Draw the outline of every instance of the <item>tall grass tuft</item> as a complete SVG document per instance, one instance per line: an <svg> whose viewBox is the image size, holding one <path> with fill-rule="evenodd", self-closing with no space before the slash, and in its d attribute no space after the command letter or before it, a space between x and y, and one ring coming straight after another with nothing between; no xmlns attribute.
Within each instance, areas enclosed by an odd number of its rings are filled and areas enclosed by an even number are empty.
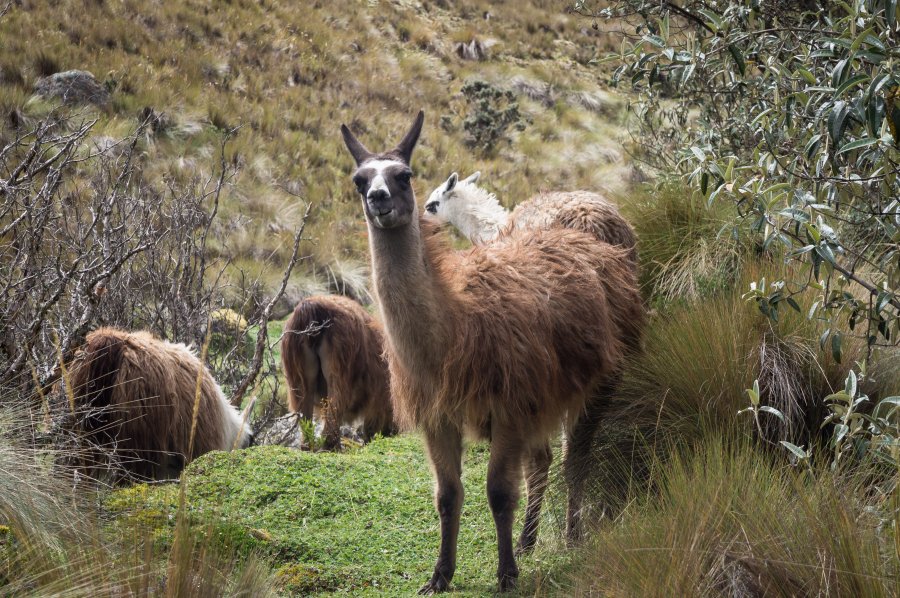
<svg viewBox="0 0 900 598"><path fill-rule="evenodd" d="M109 521L103 506L106 489L90 483L78 483L77 472L66 471L55 449L35 443L34 418L24 403L5 398L0 401L0 595L81 596L262 596L275 596L273 576L268 563L253 555L239 559L233 548L218 544L195 523L190 525L186 506L182 504L177 515L184 524L168 546L159 544L151 523L138 519L125 525Z"/></svg>
<svg viewBox="0 0 900 598"><path fill-rule="evenodd" d="M645 295L663 303L681 299L694 300L728 287L732 282L741 257L740 247L737 240L731 236L729 224L733 217L728 206L718 204L708 207L704 199L678 182L665 182L657 190L646 186L619 200L623 214L634 227L638 236L641 261L641 284Z"/></svg>
<svg viewBox="0 0 900 598"><path fill-rule="evenodd" d="M628 368L619 395L614 399L615 413L645 430L656 429L689 437L703 436L710 429L723 431L752 430L751 421L737 419L736 413L748 404L746 389L759 380L763 403L775 408L785 415L784 421L774 417L764 421L764 431L769 440L788 440L800 444L806 442L819 428L824 397L842 385L850 366L865 355L862 343L847 342L842 363L836 363L830 352L820 350L818 324L807 319L805 311L782 310L777 323L763 316L754 304L741 296L751 281L783 270L783 265L747 260L731 289L700 302L676 306L657 316L647 330L644 351Z"/></svg>
<svg viewBox="0 0 900 598"><path fill-rule="evenodd" d="M675 456L658 473L655 492L636 495L621 516L594 536L573 576L575 595L630 596L896 596L900 572L900 562L894 541L897 534L895 504L875 497L861 472L851 476L822 471L814 476L771 459L745 440L712 435L695 450L675 451Z"/></svg>

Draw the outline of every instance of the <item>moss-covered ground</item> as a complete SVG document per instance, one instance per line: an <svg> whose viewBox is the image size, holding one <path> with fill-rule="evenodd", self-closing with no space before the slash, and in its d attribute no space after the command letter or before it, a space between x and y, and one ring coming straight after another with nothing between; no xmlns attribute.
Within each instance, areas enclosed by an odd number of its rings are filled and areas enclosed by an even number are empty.
<svg viewBox="0 0 900 598"><path fill-rule="evenodd" d="M432 481L421 438L409 435L378 440L345 454L313 453L269 446L228 453L211 453L197 460L185 471L187 511L196 527L211 535L214 543L242 554L257 552L270 559L282 591L287 595L410 595L429 578L439 543L439 521L432 502ZM484 493L488 450L486 444L472 444L465 453L463 482L466 491L459 542L459 563L453 586L459 596L483 596L495 590L496 542L493 523ZM129 526L153 526L158 543L171 542L178 503L178 486L138 486L113 493L106 504L125 534ZM559 587L563 580L555 578L567 554L560 549L561 539L556 513L548 512L542 525L543 536L534 554L520 560L522 594L545 594Z"/></svg>

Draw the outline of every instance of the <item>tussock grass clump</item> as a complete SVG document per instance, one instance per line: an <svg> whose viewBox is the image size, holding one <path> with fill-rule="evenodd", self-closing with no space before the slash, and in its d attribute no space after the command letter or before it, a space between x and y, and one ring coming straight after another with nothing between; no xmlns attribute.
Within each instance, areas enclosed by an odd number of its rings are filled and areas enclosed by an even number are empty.
<svg viewBox="0 0 900 598"><path fill-rule="evenodd" d="M836 363L830 352L820 350L817 323L806 319L806 313L782 308L777 323L763 316L755 305L742 297L750 282L783 270L786 266L761 262L747 262L729 290L700 302L676 306L656 317L645 336L645 348L626 373L621 392L615 400L618 416L645 430L659 430L692 438L700 437L709 429L725 431L742 430L752 432L753 420L737 418L737 412L749 404L745 390L759 379L763 404L776 408L786 417L784 422L774 417L762 420L766 439L776 442L783 439L802 445L815 435L822 420L824 397L843 385L849 367L865 353L861 343L847 342L842 363Z"/></svg>
<svg viewBox="0 0 900 598"><path fill-rule="evenodd" d="M654 190L648 186L635 190L630 196L621 198L620 203L623 214L635 228L638 237L641 262L641 283L645 296L652 297L659 304L681 299L693 300L726 288L734 282L734 273L741 260L741 251L737 240L732 237L729 225L734 217L730 207L719 202L707 207L706 200L679 182L667 181Z"/></svg>
<svg viewBox="0 0 900 598"><path fill-rule="evenodd" d="M230 547L215 544L209 536L194 528L180 530L169 545L157 543L151 523L154 518L134 520L127 525L111 526L97 505L106 491L93 485L81 483L74 472L61 469L58 451L35 444L35 419L26 406L0 396L0 505L0 596L117 596L134 595L183 596L274 596L271 572L267 563L251 553L238 560Z"/></svg>
<svg viewBox="0 0 900 598"><path fill-rule="evenodd" d="M594 536L573 576L575 595L632 596L896 596L900 566L896 536L899 520L896 501L882 502L874 498L862 476L840 476L821 471L815 476L772 460L748 442L712 436L693 451L677 451L664 468L657 469L656 492L636 497L619 518Z"/></svg>

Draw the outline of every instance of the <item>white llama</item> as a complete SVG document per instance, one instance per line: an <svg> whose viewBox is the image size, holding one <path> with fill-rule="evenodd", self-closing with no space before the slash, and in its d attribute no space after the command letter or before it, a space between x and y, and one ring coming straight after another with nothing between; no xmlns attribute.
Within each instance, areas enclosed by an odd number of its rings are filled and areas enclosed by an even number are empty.
<svg viewBox="0 0 900 598"><path fill-rule="evenodd" d="M476 184L481 174L477 172L465 179L458 181L458 174L454 172L444 183L433 191L425 205L425 210L442 223L448 222L454 226L475 245L490 242L507 229L540 229L556 226L576 229L591 233L599 240L614 245L620 245L632 249L630 256L632 263L637 264L636 241L633 229L619 213L615 205L600 194L583 190L567 192L542 192L521 203L511 212L505 209L494 195Z"/></svg>

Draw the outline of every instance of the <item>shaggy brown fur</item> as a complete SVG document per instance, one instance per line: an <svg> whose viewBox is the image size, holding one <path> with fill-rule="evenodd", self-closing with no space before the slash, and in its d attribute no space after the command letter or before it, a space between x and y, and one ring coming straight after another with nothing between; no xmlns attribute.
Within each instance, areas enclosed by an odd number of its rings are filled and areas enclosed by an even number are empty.
<svg viewBox="0 0 900 598"><path fill-rule="evenodd" d="M438 368L414 368L419 359L409 363L395 345L401 341L388 329L392 350L388 354L391 365L393 391L398 420L408 427L436 428L448 422L479 437L489 438L491 427L513 428L520 435L545 436L558 429L563 411L580 411L581 402L598 381L610 378L639 337L644 314L627 261L627 251L597 241L582 232L557 227L507 235L502 242L458 252L452 251L435 223L423 218L420 222L425 267L436 275L430 282L449 334L442 341L444 357Z"/></svg>
<svg viewBox="0 0 900 598"><path fill-rule="evenodd" d="M112 328L101 328L89 334L84 345L69 367L68 382L71 386L79 421L78 430L90 444L84 464L93 477L109 471L116 481L129 478L165 479L177 477L186 463L209 451L246 447L253 438L241 415L227 401L208 370L193 353L183 345L160 340L147 332L128 332ZM188 451L198 375L201 381L199 409L193 451Z"/></svg>
<svg viewBox="0 0 900 598"><path fill-rule="evenodd" d="M561 226L588 232L601 241L629 249L629 258L636 266L638 261L637 250L637 241L633 228L619 213L616 206L600 194L588 191L581 190L568 192L546 192L538 194L516 206L510 216L507 232L511 229L523 229L546 228L553 226Z"/></svg>
<svg viewBox="0 0 900 598"><path fill-rule="evenodd" d="M501 590L514 586L518 573L512 545L512 526L523 470L526 476L528 503L520 549L533 546L550 459L548 439L568 414L576 446L594 430L592 418L582 416L589 397L615 381L629 347L636 347L644 315L629 252L606 244L581 231L558 227L510 234L496 242L460 253L452 252L427 220L419 220L408 165L424 119L422 113L395 151L373 155L343 126L342 134L359 167L353 178L361 194L368 225L376 294L384 319L395 409L403 422L422 428L436 480L436 504L441 520L441 546L433 577L422 589L423 594L446 590L455 571L457 538L462 501L461 458L464 429L490 439L492 447L488 470L488 498L498 534L498 578Z"/></svg>
<svg viewBox="0 0 900 598"><path fill-rule="evenodd" d="M329 399L325 416L324 432L326 448L340 449L340 425L363 418L363 438L367 441L376 433L389 435L395 432L390 400L388 367L383 354L383 336L379 324L356 302L341 296L319 296L307 298L298 304L286 325L282 346L282 360L288 384L289 408L311 420L315 403L325 397Z"/></svg>

